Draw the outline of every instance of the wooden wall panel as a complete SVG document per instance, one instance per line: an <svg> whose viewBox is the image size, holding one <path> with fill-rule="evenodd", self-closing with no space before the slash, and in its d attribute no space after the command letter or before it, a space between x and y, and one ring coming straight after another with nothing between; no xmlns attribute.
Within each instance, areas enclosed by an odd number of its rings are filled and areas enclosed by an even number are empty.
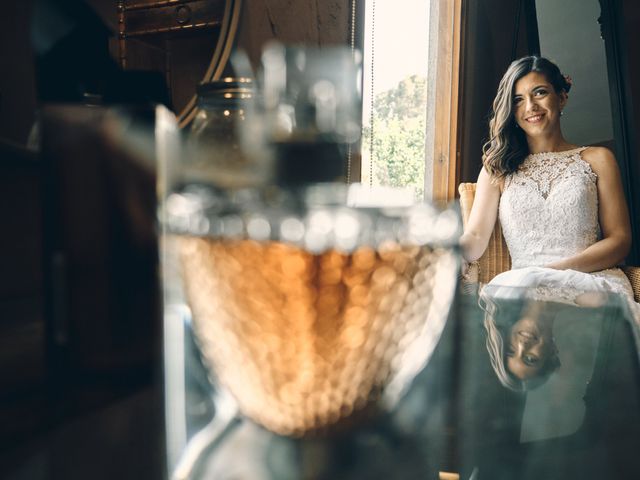
<svg viewBox="0 0 640 480"><path fill-rule="evenodd" d="M238 35L238 46L244 49L248 54L254 66L258 65L262 46L270 40L277 40L286 43L296 43L310 45L349 44L350 35L350 18L351 0L251 0L244 2Z"/></svg>

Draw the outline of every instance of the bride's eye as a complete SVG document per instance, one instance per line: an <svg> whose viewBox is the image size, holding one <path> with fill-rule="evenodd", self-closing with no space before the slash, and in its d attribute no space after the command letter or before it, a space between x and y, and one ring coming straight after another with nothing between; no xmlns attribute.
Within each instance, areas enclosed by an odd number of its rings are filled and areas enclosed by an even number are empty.
<svg viewBox="0 0 640 480"><path fill-rule="evenodd" d="M542 96L547 94L548 93L546 89L539 89L534 92L534 94L537 96Z"/></svg>
<svg viewBox="0 0 640 480"><path fill-rule="evenodd" d="M513 100L513 104L515 105L519 105L522 101L522 97L515 97Z"/></svg>
<svg viewBox="0 0 640 480"><path fill-rule="evenodd" d="M539 361L540 360L536 357L529 355L525 355L523 358L524 363L528 365L528 366L532 366L536 365Z"/></svg>

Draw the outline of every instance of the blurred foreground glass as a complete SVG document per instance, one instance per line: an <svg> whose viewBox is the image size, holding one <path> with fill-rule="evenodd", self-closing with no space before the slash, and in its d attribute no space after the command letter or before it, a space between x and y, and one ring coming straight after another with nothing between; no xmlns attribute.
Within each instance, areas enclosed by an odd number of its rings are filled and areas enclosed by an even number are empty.
<svg viewBox="0 0 640 480"><path fill-rule="evenodd" d="M461 232L457 210L441 210L426 204L396 207L359 206L347 185L329 182L344 165L343 147L353 140L352 104L342 111L342 100L357 81L351 50L334 49L325 52L280 49L278 55L285 65L296 64L295 81L273 86L277 73L267 71L274 66L268 60L264 73L264 116L268 130L263 137L280 146L266 164L264 181L235 184L217 170L235 171L235 163L215 160L225 147L212 149L209 162L201 149L194 169L193 149L167 158L160 214L162 223L168 454L173 478L196 478L200 460L221 441L236 419L247 418L280 436L316 436L351 429L380 412L392 410L432 354L446 321L455 291L458 268L457 240ZM336 78L317 81L323 64L331 74L343 62L345 66ZM192 331L196 355L189 356L188 343ZM243 162L244 149L236 157Z"/></svg>
<svg viewBox="0 0 640 480"><path fill-rule="evenodd" d="M310 182L345 180L350 148L360 137L361 67L360 53L345 47L334 47L316 48L289 46L272 43L265 48L261 60L262 64L261 77L268 138L275 155L275 175L278 183L288 185Z"/></svg>

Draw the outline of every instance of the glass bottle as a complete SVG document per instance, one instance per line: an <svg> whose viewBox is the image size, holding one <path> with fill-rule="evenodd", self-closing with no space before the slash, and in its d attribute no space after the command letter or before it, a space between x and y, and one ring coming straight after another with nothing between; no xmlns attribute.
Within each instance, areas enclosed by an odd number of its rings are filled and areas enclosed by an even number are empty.
<svg viewBox="0 0 640 480"><path fill-rule="evenodd" d="M255 97L252 79L244 77L226 77L222 79L200 84L197 89L197 112L187 135L187 153L183 159L183 167L180 173L185 184L194 183L207 183L217 188L230 189L256 186L265 182L267 150L261 148L260 135L255 134L256 123L252 117L255 107Z"/></svg>

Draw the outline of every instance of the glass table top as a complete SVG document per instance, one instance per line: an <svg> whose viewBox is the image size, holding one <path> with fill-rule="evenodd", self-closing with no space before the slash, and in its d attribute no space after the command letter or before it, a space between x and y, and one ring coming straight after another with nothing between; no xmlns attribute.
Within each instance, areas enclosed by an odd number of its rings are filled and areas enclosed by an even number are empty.
<svg viewBox="0 0 640 480"><path fill-rule="evenodd" d="M640 457L635 452L640 440L640 403L637 330L625 301L616 295L593 294L583 307L540 299L531 291L511 288L508 295L493 296L487 287L478 294L459 294L432 358L393 411L375 415L327 435L295 438L276 435L247 419L235 416L204 450L190 478L318 479L438 478L439 472L454 472L464 479L640 478ZM202 370L191 369L186 380L186 428L191 439L215 416L214 396ZM197 355L193 347L187 354ZM187 330L186 345L191 341Z"/></svg>

